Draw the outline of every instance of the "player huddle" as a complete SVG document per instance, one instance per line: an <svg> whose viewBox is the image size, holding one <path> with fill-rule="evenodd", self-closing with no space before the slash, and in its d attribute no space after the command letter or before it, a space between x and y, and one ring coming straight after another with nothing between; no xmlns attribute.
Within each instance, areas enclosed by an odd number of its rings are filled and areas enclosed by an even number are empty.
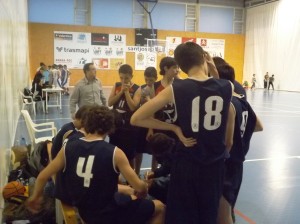
<svg viewBox="0 0 300 224"><path fill-rule="evenodd" d="M234 92L234 69L226 62L216 67L211 57L198 45L189 41L178 46L174 53L174 59L166 57L160 63L160 72L163 76L162 81L156 82L157 76L153 70L148 72L152 74L146 81L147 85L140 87L132 83L132 68L128 65L122 65L119 70L120 80L113 88L107 104L114 109L110 110L104 106L87 106L79 123L82 135L70 135L55 158L38 176L33 194L27 202L28 208L35 213L41 206L43 188L49 178L57 173L61 178L65 194L69 195L70 203L77 208L81 218L86 223L158 223L181 224L185 223L222 224L233 224L232 214L241 184L243 171L243 162L248 151L251 137L254 131L262 131L262 125L249 104L244 97ZM153 179L159 175L155 171L156 165L153 166L153 173L147 175L146 181L140 180L133 168L133 161L137 148L145 147L148 140L160 144L149 144L157 156L163 158L160 162L165 168L167 163L170 169L165 173L169 178L164 192L166 207L161 201L144 199L153 186ZM177 79L178 67L188 75L188 79ZM129 186L119 184L119 173L126 179ZM104 141L109 134L110 143ZM166 143L171 147L163 147Z"/></svg>

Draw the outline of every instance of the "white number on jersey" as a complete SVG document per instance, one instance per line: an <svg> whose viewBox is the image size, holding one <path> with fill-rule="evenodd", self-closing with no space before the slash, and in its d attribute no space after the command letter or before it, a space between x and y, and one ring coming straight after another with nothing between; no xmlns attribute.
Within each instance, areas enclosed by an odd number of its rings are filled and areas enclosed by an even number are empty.
<svg viewBox="0 0 300 224"><path fill-rule="evenodd" d="M222 118L221 112L223 109L223 99L219 96L211 96L206 99L205 104L205 110L206 114L204 116L204 120L203 127L207 130L215 130L220 127ZM198 132L199 130L200 110L200 96L198 96L193 99L192 104L191 125L192 131L194 132Z"/></svg>
<svg viewBox="0 0 300 224"><path fill-rule="evenodd" d="M87 159L83 157L79 157L77 164L76 172L78 176L84 178L84 187L88 187L90 186L90 182L93 177L92 170L93 165L95 156L89 156L87 160L85 171L85 173L83 170L84 164L86 160Z"/></svg>
<svg viewBox="0 0 300 224"><path fill-rule="evenodd" d="M242 123L240 127L241 135L242 138L245 132L248 118L248 111L243 111L242 114Z"/></svg>
<svg viewBox="0 0 300 224"><path fill-rule="evenodd" d="M120 100L119 103L118 107L120 108L124 108L125 100Z"/></svg>

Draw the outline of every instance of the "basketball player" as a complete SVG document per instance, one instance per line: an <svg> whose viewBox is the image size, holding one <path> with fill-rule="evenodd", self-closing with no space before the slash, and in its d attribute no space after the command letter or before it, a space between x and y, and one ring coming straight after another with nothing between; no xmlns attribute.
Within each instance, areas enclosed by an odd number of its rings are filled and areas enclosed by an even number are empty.
<svg viewBox="0 0 300 224"><path fill-rule="evenodd" d="M224 161L226 150L230 149L232 144L233 126L233 109L230 105L230 101L233 88L231 83L226 80L220 80L208 77L209 68L213 65L211 57L196 43L188 42L178 46L175 51L175 59L182 71L188 74L188 78L183 80L178 80L166 88L159 94L136 111L131 119L131 123L138 126L173 131L178 137L181 142L177 145L178 151L175 157L172 165L171 176L167 201L166 224L172 224L192 223L203 224L216 224L219 202L222 192ZM177 114L178 126L157 120L153 118L153 114L165 105L171 102L174 103Z"/></svg>
<svg viewBox="0 0 300 224"><path fill-rule="evenodd" d="M223 195L220 201L220 204L218 218L218 224L233 224L232 211L235 205L238 195L242 181L243 171L243 164L246 155L249 149L251 139L253 132L262 131L263 129L262 125L252 108L243 95L240 95L234 92L233 96L231 101L233 105L235 110L235 114L233 143L232 147L230 151L230 156L225 162L225 176L223 190ZM227 64L222 65L217 67L220 78L228 80L234 83L235 79L235 73L233 68Z"/></svg>
<svg viewBox="0 0 300 224"><path fill-rule="evenodd" d="M140 224L148 222L151 223L163 223L164 215L164 206L161 202L142 199L147 193L147 184L139 179L130 165L123 151L116 147L104 141L107 134L110 133L113 127L113 114L109 109L103 106L96 106L89 110L89 114L84 119L83 123L87 134L85 137L66 143L64 149L59 152L57 156L39 175L36 181L34 191L32 195L28 200L27 205L32 212L37 212L41 205L43 188L46 182L49 178L60 170L64 169L66 180L66 187L65 192L71 196L73 203L78 209L80 215L85 223L117 223ZM132 196L129 201L120 200L121 195L117 193L119 171L136 191L136 196Z"/></svg>
<svg viewBox="0 0 300 224"><path fill-rule="evenodd" d="M154 84L157 79L157 71L155 67L147 67L144 72L144 74L145 84L140 87L141 91L141 96L140 105L142 105L146 102L153 98L155 94L154 89ZM135 170L138 176L140 172L140 169L143 157L143 153L150 153L150 151L147 151L148 147L147 146L147 137L148 129L144 128L138 128L138 136L136 152L135 159Z"/></svg>
<svg viewBox="0 0 300 224"><path fill-rule="evenodd" d="M133 161L135 154L137 144L137 140L136 136L137 132L137 128L130 125L130 120L132 113L136 110L140 103L141 91L138 85L134 84L132 81L133 75L133 71L131 66L127 64L123 64L119 69L120 82L115 83L108 100L108 106L112 106L116 113L120 117L121 121L119 126L117 126L115 132L109 135L110 139L110 143L115 145L121 148L124 152L133 168Z"/></svg>

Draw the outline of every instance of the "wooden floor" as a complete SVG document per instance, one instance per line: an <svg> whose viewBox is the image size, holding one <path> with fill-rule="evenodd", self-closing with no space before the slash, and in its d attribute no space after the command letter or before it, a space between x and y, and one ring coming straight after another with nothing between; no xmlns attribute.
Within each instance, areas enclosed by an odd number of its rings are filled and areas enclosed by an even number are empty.
<svg viewBox="0 0 300 224"><path fill-rule="evenodd" d="M244 166L244 177L242 186L236 207L236 219L238 224L300 224L300 214L299 210L300 206L300 152L298 144L298 139L300 139L300 93L257 89L255 90L247 90L247 94L248 100L262 121L264 126L264 131L254 134L248 156ZM61 113L55 108L49 108L49 114L43 114L40 110L33 119L37 122L54 121L58 129L65 123L71 121L70 117L68 104L69 96L63 96L63 108ZM20 119L16 139L20 139L24 136L28 140L27 133L23 119ZM145 170L150 168L150 156L145 155L142 167ZM107 97L111 89L106 87L105 92Z"/></svg>

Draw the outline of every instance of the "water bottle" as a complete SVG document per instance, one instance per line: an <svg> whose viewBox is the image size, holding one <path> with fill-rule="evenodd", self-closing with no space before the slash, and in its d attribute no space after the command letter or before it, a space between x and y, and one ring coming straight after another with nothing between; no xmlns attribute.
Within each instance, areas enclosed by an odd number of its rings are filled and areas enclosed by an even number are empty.
<svg viewBox="0 0 300 224"><path fill-rule="evenodd" d="M25 146L27 145L26 141L24 137L21 137L20 145Z"/></svg>

